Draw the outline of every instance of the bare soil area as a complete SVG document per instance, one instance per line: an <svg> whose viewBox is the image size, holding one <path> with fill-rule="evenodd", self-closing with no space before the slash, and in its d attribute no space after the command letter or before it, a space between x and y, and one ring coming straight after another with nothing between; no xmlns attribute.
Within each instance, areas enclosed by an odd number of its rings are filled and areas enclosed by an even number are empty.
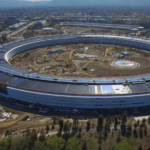
<svg viewBox="0 0 150 150"><path fill-rule="evenodd" d="M56 75L62 75L85 76L92 77L111 76L134 75L146 73L150 72L150 53L144 50L137 49L128 47L111 45L86 44L72 44L68 45L61 45L49 47L45 47L36 49L26 52L17 55L10 59L10 63L15 66L24 69L31 71L40 73L44 73ZM140 66L136 68L122 68L111 66L112 61L121 61L123 60L133 61L140 64ZM122 55L122 52L129 52L130 56L124 55Z"/></svg>

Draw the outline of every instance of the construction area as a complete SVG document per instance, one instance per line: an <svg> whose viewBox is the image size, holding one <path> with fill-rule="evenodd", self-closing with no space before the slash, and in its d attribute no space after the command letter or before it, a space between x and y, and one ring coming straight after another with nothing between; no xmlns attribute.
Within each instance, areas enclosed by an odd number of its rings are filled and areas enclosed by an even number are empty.
<svg viewBox="0 0 150 150"><path fill-rule="evenodd" d="M134 75L146 73L150 72L150 52L143 50L128 47L112 45L96 44L71 44L69 45L60 45L49 47L45 47L36 49L19 54L10 59L10 63L15 66L33 72L44 73L54 75L84 76L91 77L113 76Z"/></svg>

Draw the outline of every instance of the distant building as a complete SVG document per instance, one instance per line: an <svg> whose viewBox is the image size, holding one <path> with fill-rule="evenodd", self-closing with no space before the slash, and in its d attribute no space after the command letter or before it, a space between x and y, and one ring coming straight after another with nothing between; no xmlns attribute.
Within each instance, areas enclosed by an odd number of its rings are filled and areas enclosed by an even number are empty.
<svg viewBox="0 0 150 150"><path fill-rule="evenodd" d="M0 25L2 25L6 22L0 22Z"/></svg>
<svg viewBox="0 0 150 150"><path fill-rule="evenodd" d="M65 52L65 50L60 49L62 50L56 49L52 50L50 50L50 54L59 53Z"/></svg>
<svg viewBox="0 0 150 150"><path fill-rule="evenodd" d="M138 28L134 28L129 31L132 33L138 33L139 29L138 31Z"/></svg>
<svg viewBox="0 0 150 150"><path fill-rule="evenodd" d="M45 26L47 22L45 21L47 20L40 20L36 22L35 25L36 25L39 26L37 25L41 26Z"/></svg>
<svg viewBox="0 0 150 150"><path fill-rule="evenodd" d="M80 17L76 19L78 20L76 21L82 22L86 22L87 21L87 17Z"/></svg>
<svg viewBox="0 0 150 150"><path fill-rule="evenodd" d="M17 21L22 22L27 22L31 21L26 18L28 17L24 17L20 18L17 18Z"/></svg>
<svg viewBox="0 0 150 150"><path fill-rule="evenodd" d="M51 18L53 22L59 22L68 20L68 18L66 17L53 17Z"/></svg>
<svg viewBox="0 0 150 150"><path fill-rule="evenodd" d="M60 25L65 26L81 27L92 27L97 28L112 29L110 30L115 29L122 30L126 30L131 31L129 30L139 27L136 25L130 25L118 24L114 24L100 23L95 23L81 22L61 22ZM107 19L99 19L100 22L104 22L106 21L107 23Z"/></svg>
<svg viewBox="0 0 150 150"><path fill-rule="evenodd" d="M131 55L130 52L127 52L125 51L120 53L125 56L130 56Z"/></svg>
<svg viewBox="0 0 150 150"><path fill-rule="evenodd" d="M37 17L33 18L34 21L38 20L42 20L42 17Z"/></svg>
<svg viewBox="0 0 150 150"><path fill-rule="evenodd" d="M2 35L6 35L10 33L10 31L3 31L1 32L0 33L0 37Z"/></svg>
<svg viewBox="0 0 150 150"><path fill-rule="evenodd" d="M101 16L89 16L89 19L101 19L103 17Z"/></svg>
<svg viewBox="0 0 150 150"><path fill-rule="evenodd" d="M47 31L53 31L55 29L51 28L42 28L42 31L46 32Z"/></svg>
<svg viewBox="0 0 150 150"><path fill-rule="evenodd" d="M8 27L10 30L16 30L25 25L26 24L28 23L26 22L20 22L22 23L18 23Z"/></svg>
<svg viewBox="0 0 150 150"><path fill-rule="evenodd" d="M2 115L3 118L10 118L12 115L12 113L7 113L5 111Z"/></svg>
<svg viewBox="0 0 150 150"><path fill-rule="evenodd" d="M53 49L55 50L50 50L50 54L53 54L59 52L59 50L57 49Z"/></svg>
<svg viewBox="0 0 150 150"><path fill-rule="evenodd" d="M144 27L138 27L139 32L140 31L143 31L144 29Z"/></svg>
<svg viewBox="0 0 150 150"><path fill-rule="evenodd" d="M8 16L8 18L6 19L14 21L18 19L17 18L16 16Z"/></svg>
<svg viewBox="0 0 150 150"><path fill-rule="evenodd" d="M102 20L102 16L90 16L88 19L88 21L93 22L99 22L100 20L101 18Z"/></svg>
<svg viewBox="0 0 150 150"><path fill-rule="evenodd" d="M80 48L79 51L82 52L89 52L91 50L87 47L83 48Z"/></svg>

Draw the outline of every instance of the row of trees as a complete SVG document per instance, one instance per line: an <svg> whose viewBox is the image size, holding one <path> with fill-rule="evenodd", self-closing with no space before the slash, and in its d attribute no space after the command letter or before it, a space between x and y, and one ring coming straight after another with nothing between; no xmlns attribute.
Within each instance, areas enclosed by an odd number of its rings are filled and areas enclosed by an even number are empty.
<svg viewBox="0 0 150 150"><path fill-rule="evenodd" d="M34 130L33 130L31 135L29 136L27 131L26 137L20 139L15 139L10 136L9 138L1 140L0 143L0 150L83 150L81 149L88 150L98 150L98 147L100 150L100 145L93 139L95 138L89 137L88 140L83 146L81 145L79 140L75 138L71 138L67 141L66 142L63 138L56 136L55 135L52 139L48 140L47 140L42 137L40 137L44 135L41 135L38 139L37 137Z"/></svg>
<svg viewBox="0 0 150 150"><path fill-rule="evenodd" d="M21 150L28 149L26 150L47 149L65 150L74 149L93 150L96 150L101 149L101 145L103 145L107 139L112 139L114 144L118 142L118 145L123 142L122 146L125 143L129 144L132 147L134 147L134 142L132 142L138 138L138 137L141 139L145 137L149 137L147 135L147 128L146 123L150 124L150 118L147 120L143 119L141 123L138 119L138 121L134 123L134 125L130 124L126 124L128 119L126 114L121 115L123 116L117 116L113 117L109 116L105 119L103 115L100 115L97 119L97 121L95 120L97 124L97 131L90 131L91 121L89 119L86 123L86 129L88 129L83 131L83 130L82 126L79 126L79 121L77 118L73 119L73 123L65 122L61 119L54 117L53 116L52 131L58 123L60 127L60 131L64 131L64 134L60 134L63 132L58 132L59 137L55 136L57 137L50 138L49 135L45 136L49 131L51 126L47 125L45 129L38 131L39 136L37 136L37 132L35 129L31 131L28 128L21 138L13 139L12 137L8 137L12 134L8 131L10 130L6 130L5 135L9 139L3 139L0 144L0 150L4 147L6 148L3 150L9 150L11 147L11 150L16 149ZM126 138L130 138L134 136L134 140L129 140L121 141ZM111 147L110 150L117 150L117 146L113 147ZM113 127L114 124L114 129L109 127ZM70 129L72 129L72 132L70 132ZM95 147L95 149L92 149L92 147Z"/></svg>
<svg viewBox="0 0 150 150"><path fill-rule="evenodd" d="M79 140L76 138L71 138L67 141L60 137L54 136L51 140L47 140L41 141L41 138L37 139L37 138L32 132L32 135L30 136L25 137L21 139L15 139L10 136L8 139L4 139L0 141L0 150L101 150L101 148L99 144L93 139L95 138L89 137L88 140L83 144L85 145L81 145ZM135 141L131 138L129 138L124 140L117 145L109 148L109 150L136 150L135 145ZM140 150L141 146L139 149Z"/></svg>

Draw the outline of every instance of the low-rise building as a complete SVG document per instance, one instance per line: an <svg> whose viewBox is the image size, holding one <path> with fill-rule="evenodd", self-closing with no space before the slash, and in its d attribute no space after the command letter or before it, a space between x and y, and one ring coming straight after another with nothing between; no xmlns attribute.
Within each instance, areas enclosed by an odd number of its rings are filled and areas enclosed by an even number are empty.
<svg viewBox="0 0 150 150"><path fill-rule="evenodd" d="M45 21L47 20L40 20L36 22L35 25L36 25L39 26L37 25L44 26L45 26L47 22Z"/></svg>
<svg viewBox="0 0 150 150"><path fill-rule="evenodd" d="M132 33L138 33L139 29L138 31L138 28L134 28L129 31Z"/></svg>
<svg viewBox="0 0 150 150"><path fill-rule="evenodd" d="M55 29L51 28L42 28L42 31L46 32L49 31L53 31Z"/></svg>
<svg viewBox="0 0 150 150"><path fill-rule="evenodd" d="M26 24L28 23L26 22L21 22L19 23L18 23L8 27L10 30L16 30L25 25Z"/></svg>
<svg viewBox="0 0 150 150"><path fill-rule="evenodd" d="M14 21L17 20L17 16L8 16L7 19L10 20Z"/></svg>

